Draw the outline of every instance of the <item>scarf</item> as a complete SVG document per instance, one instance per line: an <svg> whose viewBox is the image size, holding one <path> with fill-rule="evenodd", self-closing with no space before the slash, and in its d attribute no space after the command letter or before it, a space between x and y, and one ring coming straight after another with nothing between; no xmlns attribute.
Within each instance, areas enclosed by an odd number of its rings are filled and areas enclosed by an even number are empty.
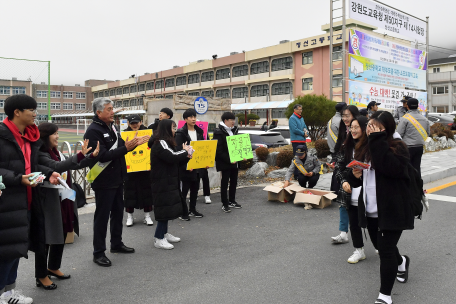
<svg viewBox="0 0 456 304"><path fill-rule="evenodd" d="M226 131L228 132L229 136L233 136L233 134L232 129L235 127L230 127L226 126L223 122L220 122L220 125L225 128Z"/></svg>
<svg viewBox="0 0 456 304"><path fill-rule="evenodd" d="M300 120L302 116L298 114L295 112L294 113Z"/></svg>

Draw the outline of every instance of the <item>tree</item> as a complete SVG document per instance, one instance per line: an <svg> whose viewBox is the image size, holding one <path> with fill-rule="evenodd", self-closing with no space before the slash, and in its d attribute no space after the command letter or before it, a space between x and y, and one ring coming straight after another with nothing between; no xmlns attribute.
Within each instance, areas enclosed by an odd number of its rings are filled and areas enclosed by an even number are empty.
<svg viewBox="0 0 456 304"><path fill-rule="evenodd" d="M285 116L289 119L294 111L293 109L294 105L298 104L302 105L302 115L306 124L308 128L310 137L314 141L325 137L327 130L327 124L329 120L333 117L336 111L335 108L336 102L330 100L324 95L308 94L310 95L299 96L295 98L295 101L290 104L285 112Z"/></svg>

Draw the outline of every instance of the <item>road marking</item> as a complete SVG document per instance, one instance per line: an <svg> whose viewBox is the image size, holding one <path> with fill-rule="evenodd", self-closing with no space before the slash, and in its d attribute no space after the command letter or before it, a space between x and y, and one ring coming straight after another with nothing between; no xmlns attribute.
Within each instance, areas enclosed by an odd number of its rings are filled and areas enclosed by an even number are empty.
<svg viewBox="0 0 456 304"><path fill-rule="evenodd" d="M454 185L456 185L456 181L452 182L439 186L429 189L427 189L427 193L431 193L436 192L438 191Z"/></svg>
<svg viewBox="0 0 456 304"><path fill-rule="evenodd" d="M456 197L447 196L441 195L431 194L427 194L426 197L431 200L436 200L450 202L456 203Z"/></svg>

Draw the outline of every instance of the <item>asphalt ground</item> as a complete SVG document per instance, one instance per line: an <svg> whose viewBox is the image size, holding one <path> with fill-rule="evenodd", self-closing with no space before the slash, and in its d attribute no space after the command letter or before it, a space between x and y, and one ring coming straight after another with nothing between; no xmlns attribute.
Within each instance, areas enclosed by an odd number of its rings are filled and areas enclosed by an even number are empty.
<svg viewBox="0 0 456 304"><path fill-rule="evenodd" d="M203 204L203 197L199 198L197 208L205 217L185 222L178 220L169 223L169 232L183 239L173 250L161 250L153 247L153 237L155 226L150 227L142 224L142 211L135 211L136 222L133 227L124 227L123 237L125 244L136 249L136 253L127 255L106 253L114 265L108 268L98 266L92 262L92 228L93 214L80 215L81 236L76 238L74 243L66 246L61 270L73 277L65 281L53 280L59 287L50 292L34 286L34 254L20 262L17 288L34 298L34 303L310 303L351 303L374 303L379 291L379 258L370 242L366 240L365 249L367 259L356 264L346 263L353 250L352 244L332 245L329 238L338 234L339 210L335 204L325 209L304 210L301 206L267 201L267 193L260 187L238 188L237 201L244 206L227 214L222 212L219 194L212 194L213 203L209 205ZM456 271L455 203L430 200L431 210L423 215L423 220L416 220L415 230L404 232L399 244L400 252L411 257L410 276L407 284L396 283L393 290L394 304L417 303L452 303L456 297L455 283ZM433 193L456 196L456 186Z"/></svg>

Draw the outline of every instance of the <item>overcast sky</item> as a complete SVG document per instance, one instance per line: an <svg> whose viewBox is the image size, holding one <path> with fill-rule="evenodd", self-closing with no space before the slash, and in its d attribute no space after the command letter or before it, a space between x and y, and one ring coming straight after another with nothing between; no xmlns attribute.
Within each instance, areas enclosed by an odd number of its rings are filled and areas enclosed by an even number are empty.
<svg viewBox="0 0 456 304"><path fill-rule="evenodd" d="M198 0L188 1L177 0L121 1L117 0L39 1L15 1L3 1L0 23L2 35L0 57L28 58L51 61L51 84L82 85L86 79L100 79L119 80L128 78L132 74L140 75L169 69L176 65L182 66L200 59L210 59L213 54L223 57L234 51L251 50L277 44L283 39L295 40L321 34L321 25L329 22L329 0L285 0L277 1L241 0L219 1ZM430 16L430 44L456 50L456 38L454 31L456 24L454 0L393 0L382 0L387 4L423 19ZM46 70L43 65L13 64L0 59L0 77L6 74L20 78L29 76L36 81L45 81ZM455 52L431 48L431 58L441 58Z"/></svg>

